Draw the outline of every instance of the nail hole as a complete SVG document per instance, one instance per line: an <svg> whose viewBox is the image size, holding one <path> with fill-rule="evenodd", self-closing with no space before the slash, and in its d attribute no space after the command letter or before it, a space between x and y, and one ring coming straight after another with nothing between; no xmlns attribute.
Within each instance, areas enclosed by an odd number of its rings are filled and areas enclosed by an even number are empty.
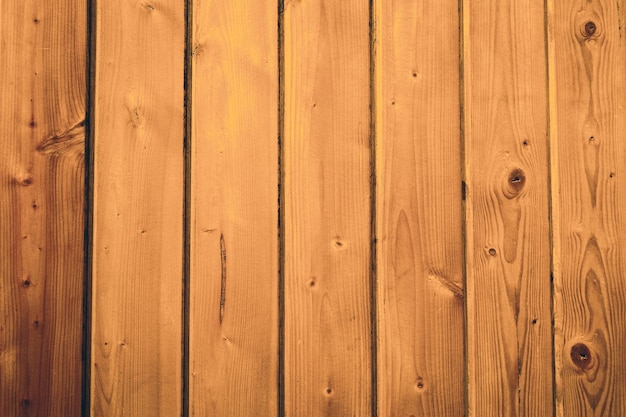
<svg viewBox="0 0 626 417"><path fill-rule="evenodd" d="M326 392L327 395L331 395L332 393L332 389L330 388L326 388L325 392Z"/></svg>
<svg viewBox="0 0 626 417"><path fill-rule="evenodd" d="M524 147L530 146L529 145L529 144L528 140L524 140L522 143Z"/></svg>
<svg viewBox="0 0 626 417"><path fill-rule="evenodd" d="M595 137L593 136L592 135L589 139L589 142L594 142L595 141Z"/></svg>
<svg viewBox="0 0 626 417"><path fill-rule="evenodd" d="M613 178L615 175L612 171L609 175L610 178Z"/></svg>
<svg viewBox="0 0 626 417"><path fill-rule="evenodd" d="M23 286L25 287L29 287L31 285L31 281L28 279L27 279L23 281Z"/></svg>
<svg viewBox="0 0 626 417"><path fill-rule="evenodd" d="M537 324L537 319L533 319L532 322L533 325Z"/></svg>

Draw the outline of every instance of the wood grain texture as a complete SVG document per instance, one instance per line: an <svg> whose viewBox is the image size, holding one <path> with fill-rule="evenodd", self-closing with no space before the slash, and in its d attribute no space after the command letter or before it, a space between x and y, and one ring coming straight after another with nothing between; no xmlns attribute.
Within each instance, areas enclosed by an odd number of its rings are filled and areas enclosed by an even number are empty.
<svg viewBox="0 0 626 417"><path fill-rule="evenodd" d="M605 417L626 415L626 363L623 358L626 347L626 331L623 321L626 316L626 182L621 181L626 175L626 146L624 142L626 94L626 36L624 24L626 3L622 1L549 1L551 86L553 210L554 229L555 315L555 361L557 380L557 416Z"/></svg>
<svg viewBox="0 0 626 417"><path fill-rule="evenodd" d="M190 324L190 415L198 416L276 416L278 408L278 178L278 9L276 3L250 0L222 1L194 0L193 4L191 101L192 133Z"/></svg>
<svg viewBox="0 0 626 417"><path fill-rule="evenodd" d="M116 0L96 3L96 59L94 117L94 195L91 413L93 417L134 416L167 417L181 415L181 353L183 234L183 117L185 25L183 0L128 1Z"/></svg>
<svg viewBox="0 0 626 417"><path fill-rule="evenodd" d="M377 52L376 78L377 84L377 229L378 381L378 416L463 416L465 411L464 389L463 251L459 82L459 13L457 0L416 2L404 0L381 1L376 2Z"/></svg>
<svg viewBox="0 0 626 417"><path fill-rule="evenodd" d="M553 408L552 388L551 302L548 188L547 123L547 75L543 1L521 2L506 0L487 2L464 1L465 173L468 189L466 208L467 252L467 355L469 411L471 416L550 416Z"/></svg>
<svg viewBox="0 0 626 417"><path fill-rule="evenodd" d="M75 416L80 414L82 367L81 359L83 272L84 155L86 92L86 2L81 0L57 0L45 2L0 0L0 7L0 197L0 415L13 417L30 416Z"/></svg>
<svg viewBox="0 0 626 417"><path fill-rule="evenodd" d="M289 417L310 416L365 416L371 414L370 265L370 80L369 9L367 1L294 0L285 2L284 19L285 101L284 114L285 312L285 415Z"/></svg>

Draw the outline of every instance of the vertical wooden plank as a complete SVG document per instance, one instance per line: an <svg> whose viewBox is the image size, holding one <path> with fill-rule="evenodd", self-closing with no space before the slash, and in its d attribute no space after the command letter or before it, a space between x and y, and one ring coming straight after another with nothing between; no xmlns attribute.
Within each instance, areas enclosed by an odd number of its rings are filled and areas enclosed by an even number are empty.
<svg viewBox="0 0 626 417"><path fill-rule="evenodd" d="M0 155L0 319L0 416L72 416L80 414L82 369L81 354L82 332L83 257L84 157L86 86L86 2L82 0L51 1L47 2L0 0Z"/></svg>
<svg viewBox="0 0 626 417"><path fill-rule="evenodd" d="M478 2L466 0L464 4L465 165L468 194L466 206L467 232L467 304L469 412L475 416L525 416L550 415L553 408L552 388L551 303L547 150L547 74L544 31L544 0L528 2L505 0Z"/></svg>
<svg viewBox="0 0 626 417"><path fill-rule="evenodd" d="M378 416L463 416L465 411L464 394L463 245L459 80L459 20L458 1L434 1L380 0L376 3L377 75L377 198L378 364Z"/></svg>
<svg viewBox="0 0 626 417"><path fill-rule="evenodd" d="M94 119L94 201L91 416L179 416L181 408L181 330L183 233L183 112L185 30L184 1L178 0L131 1L116 0L96 2L96 53Z"/></svg>
<svg viewBox="0 0 626 417"><path fill-rule="evenodd" d="M365 416L371 414L370 267L370 80L369 6L367 1L310 0L285 2L284 19L285 100L284 114L285 306L285 415L289 417L308 416Z"/></svg>
<svg viewBox="0 0 626 417"><path fill-rule="evenodd" d="M626 363L622 357L626 348L626 330L622 321L626 315L626 183L620 180L626 176L626 146L624 142L626 95L626 62L625 3L621 1L570 1L549 2L551 89L551 128L554 237L555 311L555 362L557 381L557 416L605 417L626 415Z"/></svg>
<svg viewBox="0 0 626 417"><path fill-rule="evenodd" d="M190 327L190 412L192 416L276 416L278 395L278 63L278 8L276 3L250 0L216 1L195 0L193 4L191 101L192 133Z"/></svg>

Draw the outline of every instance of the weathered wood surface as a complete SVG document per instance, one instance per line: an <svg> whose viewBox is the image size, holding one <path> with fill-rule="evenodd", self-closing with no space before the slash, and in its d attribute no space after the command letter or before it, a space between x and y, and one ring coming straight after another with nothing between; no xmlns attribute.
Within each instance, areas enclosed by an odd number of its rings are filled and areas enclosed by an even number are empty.
<svg viewBox="0 0 626 417"><path fill-rule="evenodd" d="M377 357L378 416L463 416L465 411L464 390L463 252L459 80L459 18L457 1L417 2L403 0L381 1L376 2L376 127L376 185L378 346Z"/></svg>
<svg viewBox="0 0 626 417"><path fill-rule="evenodd" d="M548 127L546 45L544 34L544 1L521 2L510 0L489 2L464 1L464 106L465 176L467 183L466 219L467 281L467 338L468 408L470 415L484 417L552 415L553 399L551 322L550 241L547 133Z"/></svg>
<svg viewBox="0 0 626 417"><path fill-rule="evenodd" d="M50 1L44 2L1 0L0 5L0 179L0 415L12 417L25 416L78 416L81 410L82 340L84 201L84 142L85 136L87 19L86 2L80 0Z"/></svg>
<svg viewBox="0 0 626 417"><path fill-rule="evenodd" d="M206 1L194 0L192 13L191 90L191 205L190 344L189 348L190 374L190 416L278 416L278 300L279 268L278 191L278 9L275 3L250 0L226 1Z"/></svg>
<svg viewBox="0 0 626 417"><path fill-rule="evenodd" d="M183 220L184 59L185 37L184 0L163 0L152 2L96 1L95 44L94 126L93 267L91 385L91 415L95 417L132 416L168 417L180 415L182 397L181 386L182 344Z"/></svg>

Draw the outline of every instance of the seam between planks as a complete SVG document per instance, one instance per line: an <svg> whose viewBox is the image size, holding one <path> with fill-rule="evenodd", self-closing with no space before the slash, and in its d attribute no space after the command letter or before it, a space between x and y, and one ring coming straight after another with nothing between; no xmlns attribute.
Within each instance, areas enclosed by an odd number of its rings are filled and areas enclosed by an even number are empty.
<svg viewBox="0 0 626 417"><path fill-rule="evenodd" d="M554 286L555 269L554 254L555 256L554 238L555 234L553 221L555 218L553 211L553 191L555 187L556 176L552 176L552 167L557 167L556 163L553 159L552 139L556 137L556 132L552 129L556 129L556 125L552 123L552 118L555 114L555 108L556 103L553 93L552 83L554 79L552 72L554 69L552 64L554 51L550 35L551 31L549 26L551 13L553 6L552 0L544 0L544 28L546 71L546 82L547 132L546 139L548 187L548 213L549 235L550 265L550 314L552 361L551 360L552 386L552 417L556 416L557 410L557 395L556 364L554 298L555 291ZM556 159L556 152L554 156Z"/></svg>
<svg viewBox="0 0 626 417"><path fill-rule="evenodd" d="M376 191L376 162L377 154L376 150L377 130L377 76L376 66L377 52L376 24L377 12L374 0L369 0L369 57L370 61L369 94L369 113L370 167L370 292L370 318L371 334L370 338L371 366L371 416L377 417L378 411L377 345L378 341L377 315L377 241L376 232L377 228Z"/></svg>
<svg viewBox="0 0 626 417"><path fill-rule="evenodd" d="M88 0L86 11L87 26L86 41L86 69L87 73L86 82L86 119L84 150L85 154L84 165L85 172L84 185L84 226L83 254L84 260L83 315L82 356L83 363L82 381L81 416L89 417L91 402L91 366L92 306L93 234L94 168L94 146L95 140L94 125L92 117L95 113L95 97L96 35L96 0Z"/></svg>
<svg viewBox="0 0 626 417"><path fill-rule="evenodd" d="M184 105L183 116L184 120L183 143L184 163L183 183L183 248L182 307L182 335L181 346L182 354L181 373L182 379L181 400L182 404L181 411L182 417L187 417L191 414L189 408L190 400L189 389L190 385L189 378L189 343L190 321L190 276L191 269L190 260L191 248L190 244L191 230L191 149L192 145L191 112L191 103L192 63L191 58L192 44L192 0L184 0L185 31L184 70Z"/></svg>
<svg viewBox="0 0 626 417"><path fill-rule="evenodd" d="M468 251L467 202L469 194L467 178L466 138L465 111L466 100L465 87L465 60L466 48L470 48L466 43L466 33L469 29L469 17L466 13L465 0L458 0L458 7L459 31L459 104L460 130L459 135L460 139L461 167L460 165L462 183L461 184L461 193L462 199L461 203L462 231L462 253L463 313L464 344L463 348L464 364L464 416L470 416L468 355L469 345L468 319L467 272L468 269L467 262L469 258Z"/></svg>
<svg viewBox="0 0 626 417"><path fill-rule="evenodd" d="M278 240L278 323L278 363L277 412L278 417L285 417L285 295L285 234L284 230L285 224L285 214L283 205L285 200L284 180L285 176L283 161L284 155L283 143L285 128L284 118L285 102L285 76L284 35L284 0L277 0L277 19L278 93L278 133L277 137L278 153L278 222L277 226Z"/></svg>

